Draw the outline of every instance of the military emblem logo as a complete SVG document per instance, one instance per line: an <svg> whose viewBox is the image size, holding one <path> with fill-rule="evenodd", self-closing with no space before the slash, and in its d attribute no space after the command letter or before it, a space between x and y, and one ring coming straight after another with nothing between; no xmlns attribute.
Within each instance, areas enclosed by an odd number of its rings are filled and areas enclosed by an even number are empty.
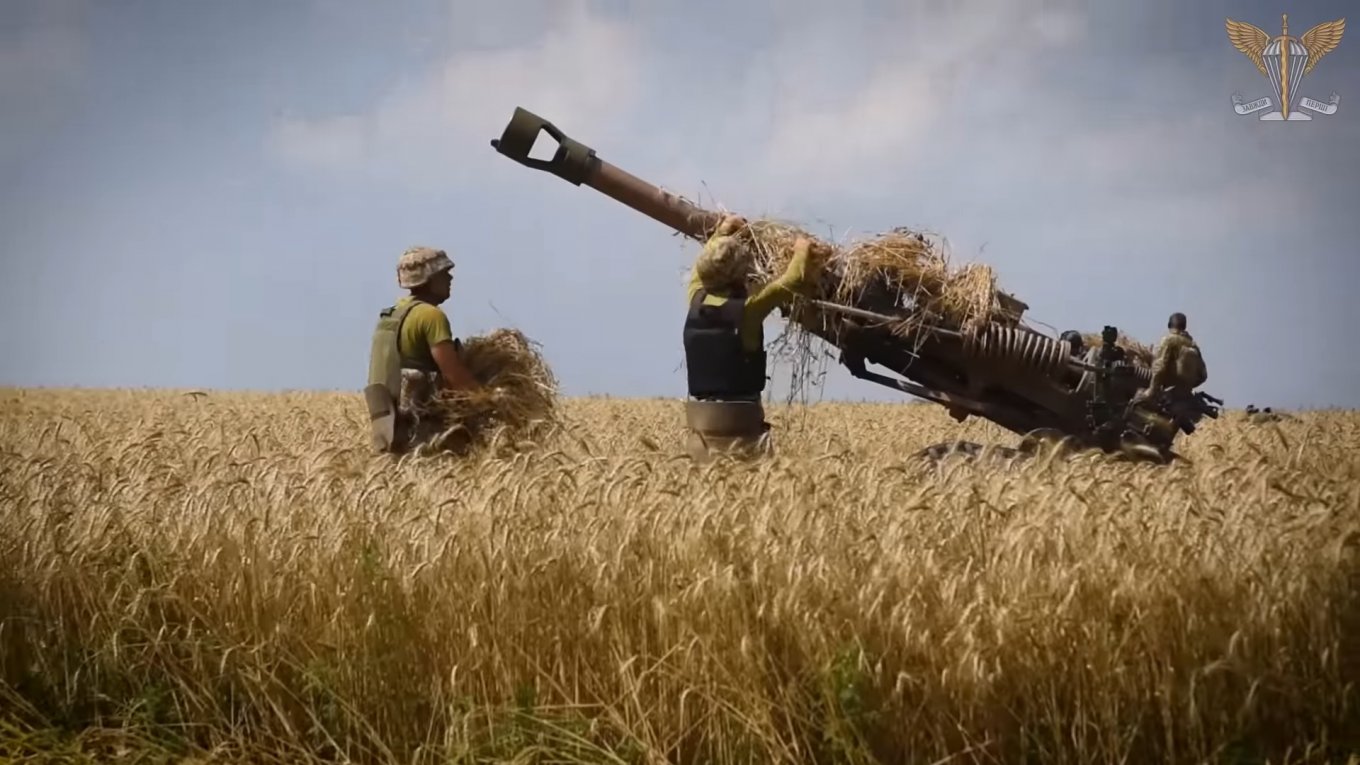
<svg viewBox="0 0 1360 765"><path fill-rule="evenodd" d="M1226 20L1227 35L1234 47L1248 57L1262 75L1266 76L1272 86L1275 100L1268 96L1244 103L1241 94L1233 93L1232 102L1237 115L1246 115L1277 107L1257 118L1266 121L1306 121L1314 118L1308 113L1295 110L1295 106L1322 115L1331 115L1337 111L1341 97L1334 92L1326 103L1307 97L1301 97L1300 86L1303 80L1323 57L1339 45L1345 26L1345 18L1319 24L1298 38L1289 34L1287 13L1282 18L1282 33L1276 37L1251 24L1231 19Z"/></svg>

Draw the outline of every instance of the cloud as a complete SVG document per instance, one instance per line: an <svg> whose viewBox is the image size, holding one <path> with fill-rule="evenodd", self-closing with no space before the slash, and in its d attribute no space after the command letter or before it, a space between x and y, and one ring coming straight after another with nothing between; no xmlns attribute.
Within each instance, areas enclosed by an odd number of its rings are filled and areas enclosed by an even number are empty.
<svg viewBox="0 0 1360 765"><path fill-rule="evenodd" d="M666 30L646 28L656 10L641 7L625 21L593 10L583 1L548 7L547 19L523 9L512 15L533 17L545 30L533 39L513 41L497 6L478 6L473 19L460 19L459 50L413 81L393 89L373 107L359 114L287 116L276 124L270 145L279 155L305 168L401 172L409 182L468 170L466 141L484 142L497 133L516 105L526 106L608 156L625 153L657 160L663 176L686 184L704 176L727 196L781 203L787 189L815 183L824 195L834 195L887 179L901 164L930 151L938 133L950 131L959 103L1033 86L1041 55L1078 41L1085 22L1078 0L960 0L954 3L857 14L820 4L795 2L768 20L774 39L769 45L726 46L717 38L695 41L692 54L709 60L688 69L674 49L644 42L666 40ZM748 147L737 162L707 163L717 148ZM704 76L705 104L675 94ZM839 47L850 56L826 55Z"/></svg>
<svg viewBox="0 0 1360 765"><path fill-rule="evenodd" d="M322 116L287 116L275 123L270 146L286 160L307 168L398 175L411 184L472 177L477 171L465 161L469 141L483 145L496 136L519 104L600 135L612 135L619 119L628 116L641 95L643 50L635 29L625 22L591 12L584 3L564 3L547 11L556 21L537 39L491 48L464 48L444 58L414 81L396 87L365 113ZM505 39L494 3L459 7L459 23L483 31L479 38ZM492 15L485 19L467 18L466 14Z"/></svg>
<svg viewBox="0 0 1360 765"><path fill-rule="evenodd" d="M783 203L802 189L813 189L821 199L853 194L867 187L895 183L905 168L935 152L942 138L959 129L959 110L992 109L1009 94L1036 88L1046 53L1061 50L1076 41L1085 23L1080 2L962 0L956 3L900 8L881 18L867 14L846 18L823 6L783 28L770 50L761 52L750 68L773 75L747 78L740 91L722 99L729 105L717 138L728 145L753 147L737 162L705 178L734 197ZM816 41L827 27L839 27L862 57L850 56L843 63L822 54Z"/></svg>
<svg viewBox="0 0 1360 765"><path fill-rule="evenodd" d="M1242 240L1244 226L1268 231L1301 219L1333 190L1302 177L1309 161L1299 140L1286 151L1261 147L1259 135L1235 122L1226 98L1204 98L1219 83L1211 72L1189 72L1172 61L1126 69L1100 55L1101 46L1123 43L1115 29L1092 30L1085 10L1076 4L1022 3L1001 6L975 2L940 9L925 18L879 22L904 33L865 41L880 62L864 74L841 70L842 92L797 99L795 86L785 81L784 95L772 108L747 93L724 139L732 144L753 147L737 161L704 168L679 166L666 177L702 178L729 207L806 219L811 212L857 227L857 236L892 225L924 226L945 234L967 260L989 241L988 259L1001 273L1003 284L1033 299L1035 306L1061 305L1053 258L1062 252L1067 273L1109 274L1129 270L1130 263L1153 280L1188 279L1207 292L1229 254L1223 243ZM771 57L778 60L808 36L792 29ZM769 107L778 116L762 123L758 112ZM803 74L795 65L787 78Z"/></svg>

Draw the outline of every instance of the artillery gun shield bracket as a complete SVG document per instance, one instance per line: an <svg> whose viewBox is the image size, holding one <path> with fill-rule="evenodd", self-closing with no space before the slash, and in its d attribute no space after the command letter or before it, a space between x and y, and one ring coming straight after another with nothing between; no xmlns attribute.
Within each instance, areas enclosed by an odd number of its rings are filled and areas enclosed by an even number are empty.
<svg viewBox="0 0 1360 765"><path fill-rule="evenodd" d="M567 136L552 123L520 107L518 106L499 139L493 139L490 144L500 153L528 167L548 172L578 186L589 178L598 169L599 161L593 149ZM530 152L541 131L545 131L560 144L551 160L531 159Z"/></svg>

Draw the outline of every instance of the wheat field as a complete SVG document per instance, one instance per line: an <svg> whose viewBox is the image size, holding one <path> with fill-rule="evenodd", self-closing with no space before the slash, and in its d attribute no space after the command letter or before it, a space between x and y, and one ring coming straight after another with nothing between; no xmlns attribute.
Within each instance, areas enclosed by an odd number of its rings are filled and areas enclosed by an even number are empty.
<svg viewBox="0 0 1360 765"><path fill-rule="evenodd" d="M562 429L539 444L505 444L471 459L395 459L369 454L359 395L0 390L0 759L53 762L1130 763L1356 762L1360 747L1360 594L1360 412L1306 412L1279 423L1257 424L1230 410L1181 444L1190 462L1164 467L1118 463L1097 455L997 463L921 464L910 457L920 447L951 438L1015 445L1017 438L982 422L953 423L939 407L899 404L772 406L778 454L767 462L694 465L683 456L681 403L671 400L566 399Z"/></svg>

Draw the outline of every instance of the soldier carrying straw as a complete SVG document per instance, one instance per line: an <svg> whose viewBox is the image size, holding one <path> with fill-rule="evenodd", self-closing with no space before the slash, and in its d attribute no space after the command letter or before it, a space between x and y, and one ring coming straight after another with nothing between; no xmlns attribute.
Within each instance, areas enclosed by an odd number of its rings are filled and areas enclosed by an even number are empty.
<svg viewBox="0 0 1360 765"><path fill-rule="evenodd" d="M815 282L815 274L829 254L829 248L800 236L795 242L793 256L784 274L752 295L748 293L747 281L753 265L753 254L745 219L731 214L722 220L694 263L688 288L688 308L683 333L689 398L686 402L689 453L695 460L706 460L715 449L748 456L770 453L769 432L760 399L767 383L763 323L771 312L790 303L795 295Z"/></svg>
<svg viewBox="0 0 1360 765"><path fill-rule="evenodd" d="M372 339L368 381L365 394L372 426L372 445L380 452L399 453L430 440L442 431L443 422L432 401L439 390L474 390L482 387L460 358L460 344L452 335L450 323L441 306L450 296L454 264L443 250L427 247L413 247L402 253L397 266L397 284L411 293L381 311Z"/></svg>

